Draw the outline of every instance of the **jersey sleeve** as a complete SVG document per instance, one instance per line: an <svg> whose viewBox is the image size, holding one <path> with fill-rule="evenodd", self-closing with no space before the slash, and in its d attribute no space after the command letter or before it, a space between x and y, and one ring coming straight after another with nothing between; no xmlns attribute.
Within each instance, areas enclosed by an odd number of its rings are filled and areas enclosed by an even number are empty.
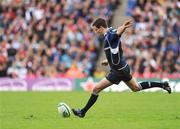
<svg viewBox="0 0 180 129"><path fill-rule="evenodd" d="M109 39L108 37L109 41L114 41L119 40L120 36L118 36L116 32L118 31L115 29L110 29L109 34Z"/></svg>
<svg viewBox="0 0 180 129"><path fill-rule="evenodd" d="M113 29L109 31L108 38L109 42L111 45L116 44L119 42L120 38L116 33L117 30Z"/></svg>

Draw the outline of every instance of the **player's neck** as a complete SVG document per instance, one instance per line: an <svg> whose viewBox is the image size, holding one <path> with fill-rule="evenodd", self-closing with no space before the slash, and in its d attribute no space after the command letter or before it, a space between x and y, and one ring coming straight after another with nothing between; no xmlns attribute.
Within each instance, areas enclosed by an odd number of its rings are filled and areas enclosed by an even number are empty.
<svg viewBox="0 0 180 129"><path fill-rule="evenodd" d="M103 35L105 35L107 33L108 29L109 28L104 28L103 31Z"/></svg>

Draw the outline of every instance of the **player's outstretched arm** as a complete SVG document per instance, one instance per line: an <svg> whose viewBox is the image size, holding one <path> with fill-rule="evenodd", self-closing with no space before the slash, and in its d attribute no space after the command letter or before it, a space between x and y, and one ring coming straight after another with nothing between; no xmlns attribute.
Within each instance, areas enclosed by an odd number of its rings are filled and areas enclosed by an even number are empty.
<svg viewBox="0 0 180 129"><path fill-rule="evenodd" d="M125 30L133 25L133 20L131 19L129 19L125 21L121 27L120 25L117 29L117 33L116 31L117 35L119 35L120 36Z"/></svg>

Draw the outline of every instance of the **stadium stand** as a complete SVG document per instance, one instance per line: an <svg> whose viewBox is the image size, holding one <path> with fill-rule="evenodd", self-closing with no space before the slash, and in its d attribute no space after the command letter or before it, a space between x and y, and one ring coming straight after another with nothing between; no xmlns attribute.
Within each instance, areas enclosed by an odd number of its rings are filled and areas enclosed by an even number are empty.
<svg viewBox="0 0 180 129"><path fill-rule="evenodd" d="M123 41L125 54L131 67L133 72L136 77L141 78L180 78L180 19L180 2L177 0L137 0L138 1L133 0L129 0L128 4L127 14L133 16L135 23L133 28L127 32L127 38Z"/></svg>
<svg viewBox="0 0 180 129"><path fill-rule="evenodd" d="M100 48L101 44L100 40L95 37L89 27L92 20L97 16L104 17L110 22L113 16L112 12L118 4L118 0L108 0L110 1L102 0L45 0L2 0L0 4L0 76L9 76L14 78L18 77L24 79L26 78L31 79L44 76L47 77L73 77L80 78L93 75L94 70L98 56L98 51Z"/></svg>
<svg viewBox="0 0 180 129"><path fill-rule="evenodd" d="M92 32L89 27L92 20L96 17L105 17L110 24L113 17L113 10L115 10L118 4L118 0L46 0L39 1L37 0L2 0L0 3L0 77L6 77L6 76L31 79L39 77L74 77L79 78L93 76L101 78L105 73L99 69L95 71L97 59L98 59L102 43ZM171 78L180 78L180 19L180 2L177 0L129 0L128 4L127 15L133 17L135 22L134 27L126 32L126 37L123 41L124 55L125 55L134 75L139 78L160 78L164 77Z"/></svg>

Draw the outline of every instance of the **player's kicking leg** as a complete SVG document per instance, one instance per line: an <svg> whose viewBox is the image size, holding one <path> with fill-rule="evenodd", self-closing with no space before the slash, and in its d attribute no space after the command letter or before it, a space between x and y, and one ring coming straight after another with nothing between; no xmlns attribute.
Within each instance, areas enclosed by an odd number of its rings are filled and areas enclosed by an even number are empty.
<svg viewBox="0 0 180 129"><path fill-rule="evenodd" d="M132 90L132 91L136 91L134 92L138 91L151 88L157 87L161 88L165 90L170 94L171 93L171 89L168 82L160 82L146 81L139 83L138 83L134 77L130 80L131 81L125 82Z"/></svg>
<svg viewBox="0 0 180 129"><path fill-rule="evenodd" d="M74 114L75 115L80 117L84 117L86 113L92 106L96 101L98 97L99 92L100 92L107 87L111 86L113 84L105 78L104 77L101 81L96 84L93 90L93 92L90 97L87 103L84 108L80 109L72 109L72 111Z"/></svg>

